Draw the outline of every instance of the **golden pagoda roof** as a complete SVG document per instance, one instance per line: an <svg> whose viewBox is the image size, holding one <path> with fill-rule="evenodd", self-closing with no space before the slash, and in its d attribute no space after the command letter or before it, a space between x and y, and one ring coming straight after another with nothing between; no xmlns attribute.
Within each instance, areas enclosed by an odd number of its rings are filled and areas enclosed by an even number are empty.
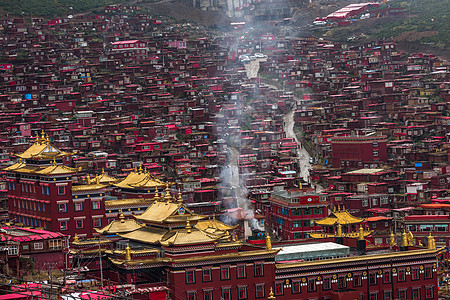
<svg viewBox="0 0 450 300"><path fill-rule="evenodd" d="M130 199L125 199L109 200L105 201L105 206L107 210L112 207L123 206L141 204L146 204L150 205L150 204L155 201L153 199L143 198L134 198Z"/></svg>
<svg viewBox="0 0 450 300"><path fill-rule="evenodd" d="M61 164L57 164L54 162L53 164L37 171L35 173L39 174L48 175L58 175L67 174L76 173L78 170L74 168L71 168Z"/></svg>
<svg viewBox="0 0 450 300"><path fill-rule="evenodd" d="M145 243L154 244L159 244L160 239L169 231L166 229L159 228L147 226L144 226L131 232L125 233L118 233L119 236L128 239Z"/></svg>
<svg viewBox="0 0 450 300"><path fill-rule="evenodd" d="M42 159L50 159L64 157L72 155L74 153L65 152L60 150L52 145L47 137L44 136L43 132L41 137L38 136L35 143L22 153L15 155L23 159L29 159L33 158Z"/></svg>
<svg viewBox="0 0 450 300"><path fill-rule="evenodd" d="M156 223L160 224L165 223L176 223L190 221L196 221L201 220L206 218L206 216L198 215L194 213L187 208L180 202L172 202L167 200L165 201L155 201L148 207L144 213L136 217L137 219L142 221L146 223Z"/></svg>
<svg viewBox="0 0 450 300"><path fill-rule="evenodd" d="M18 169L22 168L26 166L26 163L21 160L23 159L19 159L19 161L14 164L7 167L3 168L4 171L14 171Z"/></svg>
<svg viewBox="0 0 450 300"><path fill-rule="evenodd" d="M172 230L166 233L162 238L160 244L164 246L169 246L173 245L176 246L183 245L196 244L211 243L219 240L219 237L206 233L196 228L188 228Z"/></svg>
<svg viewBox="0 0 450 300"><path fill-rule="evenodd" d="M154 189L157 187L165 187L167 184L155 178L149 173L145 169L143 170L141 166L139 169L133 171L125 178L120 182L113 184L120 188L128 188L132 189L136 188L143 189Z"/></svg>
<svg viewBox="0 0 450 300"><path fill-rule="evenodd" d="M124 233L128 232L133 231L142 227L143 225L138 223L136 220L129 218L131 219L125 219L125 218L122 212L120 212L119 220L115 220L110 223L106 226L101 229L93 228L100 234L111 234Z"/></svg>
<svg viewBox="0 0 450 300"><path fill-rule="evenodd" d="M107 187L107 185L103 184L84 184L80 185L76 185L72 186L72 191L83 191L96 190L101 189Z"/></svg>
<svg viewBox="0 0 450 300"><path fill-rule="evenodd" d="M109 175L102 169L102 172L99 176L98 174L99 182L99 183L106 184L113 184L117 182L118 180L118 179L114 177Z"/></svg>
<svg viewBox="0 0 450 300"><path fill-rule="evenodd" d="M339 224L343 225L356 224L363 222L366 219L362 218L359 218L351 215L347 210L343 209L344 210L333 211L329 216L322 219L316 220L315 221L316 224L322 226L331 226Z"/></svg>
<svg viewBox="0 0 450 300"><path fill-rule="evenodd" d="M206 233L218 236L223 236L227 231L231 231L235 229L237 226L231 226L224 223L213 218L214 219L202 220L197 222L194 227Z"/></svg>

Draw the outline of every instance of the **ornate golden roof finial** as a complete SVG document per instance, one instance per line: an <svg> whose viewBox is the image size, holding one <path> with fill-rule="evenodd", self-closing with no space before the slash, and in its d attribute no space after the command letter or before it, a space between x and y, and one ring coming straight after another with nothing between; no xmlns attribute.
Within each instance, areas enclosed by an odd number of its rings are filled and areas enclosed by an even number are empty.
<svg viewBox="0 0 450 300"><path fill-rule="evenodd" d="M170 191L169 186L170 185L166 184L166 190L165 188L166 193L164 197L164 198L166 201L170 201L171 199Z"/></svg>
<svg viewBox="0 0 450 300"><path fill-rule="evenodd" d="M45 134L44 130L42 130L41 135L41 140L40 138L41 142L45 141Z"/></svg>
<svg viewBox="0 0 450 300"><path fill-rule="evenodd" d="M360 224L359 231L359 240L363 240L365 239L364 236L364 230L362 226Z"/></svg>
<svg viewBox="0 0 450 300"><path fill-rule="evenodd" d="M341 211L340 204L338 204L338 212L340 212Z"/></svg>
<svg viewBox="0 0 450 300"><path fill-rule="evenodd" d="M270 289L268 300L274 300L277 298L275 297L274 296L273 289L271 286Z"/></svg>
<svg viewBox="0 0 450 300"><path fill-rule="evenodd" d="M56 166L56 161L54 157L53 160L52 165L55 166Z"/></svg>
<svg viewBox="0 0 450 300"><path fill-rule="evenodd" d="M121 209L119 209L119 221L120 219L121 223L124 223L125 222L125 218L123 212L123 210Z"/></svg>
<svg viewBox="0 0 450 300"><path fill-rule="evenodd" d="M75 233L74 238L73 242L74 241L75 242L79 242L79 238L77 234L78 233Z"/></svg>
<svg viewBox="0 0 450 300"><path fill-rule="evenodd" d="M127 261L131 261L131 250L129 246L129 245L128 243L126 247L125 260Z"/></svg>
<svg viewBox="0 0 450 300"><path fill-rule="evenodd" d="M336 207L337 206L333 205L333 212L336 212Z"/></svg>
<svg viewBox="0 0 450 300"><path fill-rule="evenodd" d="M138 168L136 166L134 169L135 174L136 173L138 172Z"/></svg>
<svg viewBox="0 0 450 300"><path fill-rule="evenodd" d="M105 172L104 168L102 168L102 174L101 172L102 175L106 173Z"/></svg>
<svg viewBox="0 0 450 300"><path fill-rule="evenodd" d="M404 230L401 236L401 246L403 247L407 247L408 245L407 233Z"/></svg>
<svg viewBox="0 0 450 300"><path fill-rule="evenodd" d="M22 158L19 158L19 163L22 163Z"/></svg>
<svg viewBox="0 0 450 300"><path fill-rule="evenodd" d="M97 174L95 177L96 184L100 184L100 178Z"/></svg>
<svg viewBox="0 0 450 300"><path fill-rule="evenodd" d="M50 140L48 134L46 134L45 142L48 144L50 143Z"/></svg>
<svg viewBox="0 0 450 300"><path fill-rule="evenodd" d="M146 173L147 175L148 171L148 170L146 166L144 164L144 173Z"/></svg>
<svg viewBox="0 0 450 300"><path fill-rule="evenodd" d="M390 236L390 246L392 247L396 246L395 237L394 233L391 231Z"/></svg>
<svg viewBox="0 0 450 300"><path fill-rule="evenodd" d="M268 251L272 250L272 246L271 239L269 235L269 234L266 233L266 248Z"/></svg>
<svg viewBox="0 0 450 300"><path fill-rule="evenodd" d="M154 200L156 201L160 200L159 193L158 192L158 188L156 185L155 190Z"/></svg>
<svg viewBox="0 0 450 300"><path fill-rule="evenodd" d="M142 170L142 165L139 165L139 170L138 168L139 173L142 173L143 169Z"/></svg>
<svg viewBox="0 0 450 300"><path fill-rule="evenodd" d="M178 196L178 202L181 203L183 202L183 200L180 188L179 187Z"/></svg>
<svg viewBox="0 0 450 300"><path fill-rule="evenodd" d="M342 225L339 223L338 222L337 229L337 235L335 236L339 237L342 237Z"/></svg>
<svg viewBox="0 0 450 300"><path fill-rule="evenodd" d="M431 235L431 231L428 237L428 247L426 247L430 250L435 250L436 248L435 240L433 236Z"/></svg>
<svg viewBox="0 0 450 300"><path fill-rule="evenodd" d="M186 223L186 225L187 233L191 233L191 229L190 222L187 218Z"/></svg>
<svg viewBox="0 0 450 300"><path fill-rule="evenodd" d="M86 179L88 184L91 184L91 179L89 174L87 174Z"/></svg>
<svg viewBox="0 0 450 300"><path fill-rule="evenodd" d="M36 140L35 143L39 143L40 142L38 133L36 136Z"/></svg>
<svg viewBox="0 0 450 300"><path fill-rule="evenodd" d="M343 203L342 206L341 210L344 211L345 211L345 205Z"/></svg>
<svg viewBox="0 0 450 300"><path fill-rule="evenodd" d="M414 243L413 236L413 235L411 231L410 230L407 234L408 247L409 246L413 246L413 241Z"/></svg>
<svg viewBox="0 0 450 300"><path fill-rule="evenodd" d="M213 213L212 218L214 221L215 219L215 213Z"/></svg>

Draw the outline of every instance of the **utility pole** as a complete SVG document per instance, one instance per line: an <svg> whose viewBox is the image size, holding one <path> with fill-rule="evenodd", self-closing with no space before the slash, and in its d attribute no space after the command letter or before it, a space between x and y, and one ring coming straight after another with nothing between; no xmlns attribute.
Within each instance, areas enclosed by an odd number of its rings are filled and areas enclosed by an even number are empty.
<svg viewBox="0 0 450 300"><path fill-rule="evenodd" d="M100 239L98 240L99 252L99 262L100 268L101 284L101 288L103 291L103 278L102 263L102 259L101 246Z"/></svg>

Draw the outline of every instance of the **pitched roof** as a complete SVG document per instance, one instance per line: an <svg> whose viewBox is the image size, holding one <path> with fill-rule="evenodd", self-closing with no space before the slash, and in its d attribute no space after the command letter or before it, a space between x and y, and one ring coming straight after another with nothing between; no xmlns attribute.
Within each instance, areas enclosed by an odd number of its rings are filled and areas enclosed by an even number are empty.
<svg viewBox="0 0 450 300"><path fill-rule="evenodd" d="M352 224L357 224L363 222L364 220L363 218L359 218L351 215L348 211L344 209L345 210L334 211L327 217L315 221L316 225L327 226L331 226L339 224L343 225Z"/></svg>

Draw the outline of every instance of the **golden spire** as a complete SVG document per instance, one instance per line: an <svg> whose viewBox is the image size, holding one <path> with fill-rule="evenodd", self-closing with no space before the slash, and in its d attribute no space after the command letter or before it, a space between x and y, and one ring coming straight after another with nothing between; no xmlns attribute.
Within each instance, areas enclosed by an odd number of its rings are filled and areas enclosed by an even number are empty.
<svg viewBox="0 0 450 300"><path fill-rule="evenodd" d="M178 202L181 203L183 202L182 196L180 188L179 187L178 196Z"/></svg>
<svg viewBox="0 0 450 300"><path fill-rule="evenodd" d="M41 142L43 142L45 141L45 134L44 130L42 130L41 135L41 140L40 138Z"/></svg>
<svg viewBox="0 0 450 300"><path fill-rule="evenodd" d="M215 213L213 213L212 218L214 221L215 219Z"/></svg>
<svg viewBox="0 0 450 300"><path fill-rule="evenodd" d="M401 245L402 247L406 247L408 246L408 242L407 235L405 231L404 230L401 236Z"/></svg>
<svg viewBox="0 0 450 300"><path fill-rule="evenodd" d="M339 223L338 222L337 229L337 235L335 236L340 237L344 236L342 234L342 225Z"/></svg>
<svg viewBox="0 0 450 300"><path fill-rule="evenodd" d="M365 239L364 236L364 230L362 226L360 224L359 231L359 240L363 240Z"/></svg>
<svg viewBox="0 0 450 300"><path fill-rule="evenodd" d="M169 202L171 200L170 189L169 191L169 186L170 185L166 184L166 193L164 197L165 200Z"/></svg>
<svg viewBox="0 0 450 300"><path fill-rule="evenodd" d="M155 189L155 193L154 198L155 201L159 201L160 200L158 191L158 187L156 185Z"/></svg>
<svg viewBox="0 0 450 300"><path fill-rule="evenodd" d="M134 172L137 173L138 171L137 167L135 167Z"/></svg>
<svg viewBox="0 0 450 300"><path fill-rule="evenodd" d="M138 168L139 173L142 173L143 169L142 170L142 165L139 165L139 170Z"/></svg>
<svg viewBox="0 0 450 300"><path fill-rule="evenodd" d="M277 298L275 297L274 296L273 289L271 286L270 289L268 300L274 300Z"/></svg>
<svg viewBox="0 0 450 300"><path fill-rule="evenodd" d="M56 161L54 157L53 160L52 165L55 166L56 166Z"/></svg>
<svg viewBox="0 0 450 300"><path fill-rule="evenodd" d="M105 174L105 171L103 167L102 170L102 175Z"/></svg>
<svg viewBox="0 0 450 300"><path fill-rule="evenodd" d="M77 234L78 233L75 233L74 238L73 242L74 241L75 242L79 242L79 238Z"/></svg>
<svg viewBox="0 0 450 300"><path fill-rule="evenodd" d="M396 246L395 237L394 233L391 231L390 236L390 246L392 247Z"/></svg>
<svg viewBox="0 0 450 300"><path fill-rule="evenodd" d="M186 225L187 233L191 233L191 229L190 222L187 218L186 223Z"/></svg>
<svg viewBox="0 0 450 300"><path fill-rule="evenodd" d="M91 179L89 174L87 174L86 179L88 184L91 184Z"/></svg>
<svg viewBox="0 0 450 300"><path fill-rule="evenodd" d="M50 140L48 134L46 134L45 142L48 144L50 143Z"/></svg>
<svg viewBox="0 0 450 300"><path fill-rule="evenodd" d="M97 174L95 177L95 180L96 184L100 184L100 178Z"/></svg>
<svg viewBox="0 0 450 300"><path fill-rule="evenodd" d="M129 245L128 243L126 247L125 251L126 249L125 256L125 260L127 261L131 261L131 250L129 246Z"/></svg>
<svg viewBox="0 0 450 300"><path fill-rule="evenodd" d="M270 251L271 249L272 251L272 246L271 239L269 235L269 234L266 233L266 250Z"/></svg>
<svg viewBox="0 0 450 300"><path fill-rule="evenodd" d="M39 143L40 142L39 138L39 134L37 134L36 137L36 142L34 143Z"/></svg>
<svg viewBox="0 0 450 300"><path fill-rule="evenodd" d="M124 223L125 221L125 219L122 209L119 209L119 220L122 222L120 223Z"/></svg>
<svg viewBox="0 0 450 300"><path fill-rule="evenodd" d="M436 248L435 240L433 236L431 235L431 231L428 237L428 247L426 247L430 250L435 250Z"/></svg>
<svg viewBox="0 0 450 300"><path fill-rule="evenodd" d="M342 206L341 210L344 211L345 211L345 205L343 203Z"/></svg>

